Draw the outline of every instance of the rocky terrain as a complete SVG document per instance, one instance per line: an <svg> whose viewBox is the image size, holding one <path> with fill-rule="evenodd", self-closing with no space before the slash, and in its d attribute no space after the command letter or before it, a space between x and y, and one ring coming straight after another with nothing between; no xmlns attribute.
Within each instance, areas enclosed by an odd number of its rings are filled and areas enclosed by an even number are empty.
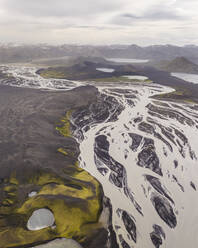
<svg viewBox="0 0 198 248"><path fill-rule="evenodd" d="M185 87L188 82L173 78L168 73L145 70L143 76L148 75L155 83L137 80L112 82L103 80L97 81L70 81L63 79L42 79L33 68L4 67L3 71L9 74L9 78L2 79L1 83L7 86L1 86L1 149L2 153L1 172L0 239L3 247L55 247L60 248L62 244L74 247L100 247L139 248L188 247L193 248L198 245L196 237L197 225L196 213L198 205L197 198L197 167L198 105L194 102L189 102L172 98L170 102L152 98L156 95L164 95L171 94L174 90L166 85L168 78L168 83L181 83L181 87ZM40 228L50 223L51 226L35 231L31 229ZM45 211L42 215L36 210ZM89 86L77 87L88 84Z"/></svg>
<svg viewBox="0 0 198 248"><path fill-rule="evenodd" d="M77 88L72 91L61 91L57 92L6 86L0 85L0 153L1 157L0 168L1 172L0 179L0 247L31 247L46 243L52 240L57 240L53 242L53 247L61 247L62 243L74 247L116 247L116 241L113 241L113 230L111 226L111 204L104 196L102 188L98 181L85 171L79 167L77 159L80 151L77 142L71 137L69 119L71 112L81 107L86 107L95 100L98 91L93 87L88 87ZM66 238L70 240L59 242L57 238ZM49 243L43 247L52 247Z"/></svg>
<svg viewBox="0 0 198 248"><path fill-rule="evenodd" d="M171 61L164 61L160 62L154 66L157 67L159 69L170 72L178 72L185 73L198 74L198 65L192 62L184 57L178 57Z"/></svg>
<svg viewBox="0 0 198 248"><path fill-rule="evenodd" d="M96 62L90 61L89 58L85 58L80 62L76 62L74 65L70 66L53 67L45 68L37 70L37 74L45 78L55 78L73 80L88 80L99 79L104 78L119 77L124 75L133 74L139 70L134 66L129 64L123 65L116 65L105 60L100 62L100 61ZM113 71L111 72L97 70L97 68L103 68L110 69Z"/></svg>

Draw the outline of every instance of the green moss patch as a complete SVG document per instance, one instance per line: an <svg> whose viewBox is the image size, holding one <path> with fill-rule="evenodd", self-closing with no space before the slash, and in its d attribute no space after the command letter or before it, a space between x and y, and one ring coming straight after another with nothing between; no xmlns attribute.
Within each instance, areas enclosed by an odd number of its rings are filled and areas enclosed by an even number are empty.
<svg viewBox="0 0 198 248"><path fill-rule="evenodd" d="M73 153L67 149L63 147L54 152L60 156L64 155L66 161L68 156L72 157L75 162L70 164L66 163L65 168L62 168L61 171L48 168L32 168L25 177L21 177L13 170L11 175L2 182L0 186L1 194L0 217L0 248L23 247L31 247L37 244L41 244L47 241L57 238L71 238L76 240L80 243L82 243L95 232L101 228L101 226L98 221L102 208L102 190L98 181L87 172L78 166L78 162L74 156L75 150ZM33 212L42 208L46 208L52 211L55 218L55 228L48 227L37 231L29 231L27 228L27 223ZM70 124L71 111L68 111L65 116L61 120L56 129L63 137L71 137ZM30 198L28 194L35 190L38 193ZM58 167L58 159L57 161L57 169Z"/></svg>
<svg viewBox="0 0 198 248"><path fill-rule="evenodd" d="M148 79L144 80L134 79L130 79L126 77L122 76L118 76L120 77L110 77L104 78L90 79L90 81L99 82L109 82L120 83L124 82L133 83L151 83L152 81Z"/></svg>
<svg viewBox="0 0 198 248"><path fill-rule="evenodd" d="M61 79L65 78L65 74L54 69L55 70L51 69L45 69L47 70L43 70L40 72L40 76L44 77L42 78L48 78L46 79L50 78L54 78Z"/></svg>
<svg viewBox="0 0 198 248"><path fill-rule="evenodd" d="M67 111L66 116L61 119L59 124L56 128L56 130L60 132L61 135L67 137L71 137L70 128L70 119L72 112L73 111Z"/></svg>
<svg viewBox="0 0 198 248"><path fill-rule="evenodd" d="M183 102L190 103L195 103L196 105L197 101L197 100L193 98L191 92L186 89L178 88L180 87L175 87L175 91L168 93L163 94L155 95L153 98L161 100L170 100Z"/></svg>

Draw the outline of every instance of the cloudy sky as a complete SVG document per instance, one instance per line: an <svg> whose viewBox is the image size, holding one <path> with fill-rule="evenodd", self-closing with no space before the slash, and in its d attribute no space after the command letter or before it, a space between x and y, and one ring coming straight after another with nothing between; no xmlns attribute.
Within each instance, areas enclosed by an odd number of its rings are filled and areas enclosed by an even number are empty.
<svg viewBox="0 0 198 248"><path fill-rule="evenodd" d="M65 43L86 44L131 44L133 43L141 45L160 44L175 44L179 45L194 44L198 45L198 0L101 0L0 0L0 42L40 43L59 44Z"/></svg>

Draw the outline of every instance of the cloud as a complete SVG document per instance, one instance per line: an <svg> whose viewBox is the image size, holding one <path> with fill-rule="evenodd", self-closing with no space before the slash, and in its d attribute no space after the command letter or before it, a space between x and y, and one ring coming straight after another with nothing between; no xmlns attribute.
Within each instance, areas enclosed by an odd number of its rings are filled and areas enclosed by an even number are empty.
<svg viewBox="0 0 198 248"><path fill-rule="evenodd" d="M118 43L135 43L143 44L172 42L173 43L189 42L198 40L198 36L195 31L197 27L198 18L197 14L198 8L198 0L140 0L136 1L128 0L38 0L0 0L0 42L18 41L32 43L38 42L59 43L73 43L94 44L99 43L103 44Z"/></svg>
<svg viewBox="0 0 198 248"><path fill-rule="evenodd" d="M78 1L80 0L74 0L70 1L66 0L34 0L30 1L26 0L3 0L2 7L9 13L13 13L28 16L51 17L49 16L57 17L80 16L87 16L94 15L100 13L105 13L110 11L114 11L115 9L119 9L121 5L121 1L119 0L110 1L102 0L98 1L88 0Z"/></svg>
<svg viewBox="0 0 198 248"><path fill-rule="evenodd" d="M156 5L151 7L146 10L141 14L139 15L134 14L136 13L123 13L113 18L112 23L119 24L119 20L121 25L125 25L134 23L140 21L165 21L169 22L177 20L179 21L183 20L187 20L189 17L180 11L176 8L169 8L169 6Z"/></svg>

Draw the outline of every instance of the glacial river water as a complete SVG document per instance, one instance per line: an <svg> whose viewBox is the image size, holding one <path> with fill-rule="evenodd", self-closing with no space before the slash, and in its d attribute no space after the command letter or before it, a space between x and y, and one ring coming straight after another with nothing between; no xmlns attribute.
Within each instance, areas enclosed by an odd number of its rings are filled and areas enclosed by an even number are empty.
<svg viewBox="0 0 198 248"><path fill-rule="evenodd" d="M182 73L171 73L172 76L182 79L191 83L198 84L198 75L196 74Z"/></svg>
<svg viewBox="0 0 198 248"><path fill-rule="evenodd" d="M191 104L185 104L173 102L163 102L149 98L155 94L172 92L171 88L155 84L127 83L113 84L105 83L97 84L99 93L97 106L93 104L88 108L75 113L72 117L73 134L80 144L80 166L89 172L99 180L103 187L105 195L111 200L113 215L113 225L120 247L126 248L177 247L185 247L194 248L198 246L198 238L197 234L198 226L198 163L197 159L198 153L198 106ZM62 89L67 90L85 84L81 82L73 82L65 80L53 80L42 79L36 74L34 68L12 68L4 68L16 78L17 86L22 87L34 87L46 89ZM7 84L15 85L13 81Z"/></svg>

